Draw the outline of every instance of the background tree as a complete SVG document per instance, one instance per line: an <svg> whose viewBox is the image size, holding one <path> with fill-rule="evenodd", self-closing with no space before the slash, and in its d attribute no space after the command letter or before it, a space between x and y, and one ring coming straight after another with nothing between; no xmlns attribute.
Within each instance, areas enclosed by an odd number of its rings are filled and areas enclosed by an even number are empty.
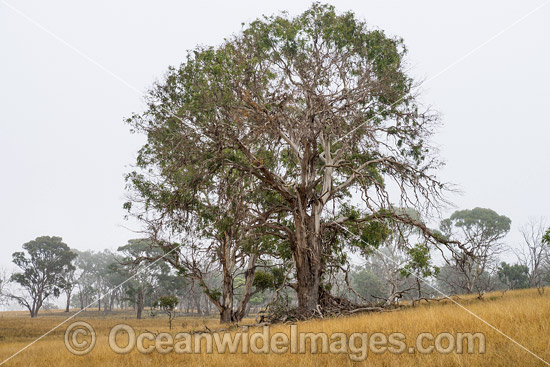
<svg viewBox="0 0 550 367"><path fill-rule="evenodd" d="M69 312L70 310L71 298L74 288L75 290L77 279L77 268L73 264L73 268L68 270L65 275L65 279L64 284L62 289L66 296L66 303L65 312ZM76 254L75 252L75 259L78 255L77 252Z"/></svg>
<svg viewBox="0 0 550 367"><path fill-rule="evenodd" d="M108 313L114 307L116 303L125 300L124 296L125 288L117 286L132 275L124 272L119 268L119 264L122 259L120 255L109 250L97 251L99 252L89 251L79 252L75 261L76 269L74 278L76 293L73 298L79 301L74 305L85 310L89 307L97 307L98 312Z"/></svg>
<svg viewBox="0 0 550 367"><path fill-rule="evenodd" d="M373 250L377 241L372 238L363 240L371 245L363 251L372 272L386 287L383 297L377 296L377 299L383 299L389 304L400 298L413 298L415 288L418 298L426 289L426 285L417 278L411 275L423 276L419 273L426 272L426 278L436 274L436 268L432 265L430 249L426 244L419 245L414 243L423 239L423 231L415 225L394 220L390 218L385 220L385 230L373 232L383 236L378 239L382 242L377 252ZM421 223L421 216L416 210L409 208L393 208L392 210L400 215L406 216L416 223Z"/></svg>
<svg viewBox="0 0 550 367"><path fill-rule="evenodd" d="M176 314L175 311L177 305L179 301L177 297L173 295L166 295L161 297L154 303L154 307L159 307L161 311L167 315L169 320L169 329L173 328L172 327L172 322Z"/></svg>
<svg viewBox="0 0 550 367"><path fill-rule="evenodd" d="M506 285L507 289L515 289L528 288L530 279L529 278L529 269L526 265L516 264L510 265L505 262L502 262L498 269L498 276L501 282Z"/></svg>
<svg viewBox="0 0 550 367"><path fill-rule="evenodd" d="M7 302L8 286L10 280L10 276L8 274L7 270L2 267L0 267L0 305L2 305Z"/></svg>
<svg viewBox="0 0 550 367"><path fill-rule="evenodd" d="M432 263L432 260L430 255L430 251L426 244L420 243L407 250L410 260L401 270L401 274L407 278L413 275L417 286L417 297L422 299L422 284L428 277L437 276L439 273L440 269Z"/></svg>
<svg viewBox="0 0 550 367"><path fill-rule="evenodd" d="M110 269L111 264L116 260L116 256L111 250L104 250L94 253L92 260L92 267L91 271L93 288L95 291L94 304L97 304L98 312L101 312L102 304L104 313L107 313L110 303L110 297L108 297L113 288L117 285L113 278L113 273Z"/></svg>
<svg viewBox="0 0 550 367"><path fill-rule="evenodd" d="M97 296L97 293L95 289L95 284L97 280L97 276L96 253L89 251L80 252L76 250L77 256L74 262L77 269L75 277L77 279L76 284L76 289L77 293L75 295L79 302L80 309L86 311L85 307L91 304Z"/></svg>
<svg viewBox="0 0 550 367"><path fill-rule="evenodd" d="M169 265L159 261L158 271L156 272L155 287L153 291L152 299L159 299L162 295L171 294L177 298L180 310L183 309L184 300L191 297L188 291L189 287L189 279L174 271Z"/></svg>
<svg viewBox="0 0 550 367"><path fill-rule="evenodd" d="M430 150L429 141L438 118L419 103L413 81L406 73L403 59L407 51L401 39L387 37L381 30L371 30L351 12L338 15L332 6L315 4L296 18L285 14L256 20L245 26L243 31L217 47L196 48L179 68L170 68L165 79L150 90L147 111L128 119L133 129L148 135L147 154L138 161L143 171L152 170L164 182L172 182L166 172L181 172L171 165L166 166L166 152L178 152L183 158L187 148L202 152L202 156L190 155L194 159L209 161L213 157L224 162L223 169L232 168L247 176L254 193L262 192L269 197L256 215L262 227L288 245L295 264L293 287L297 293L299 307L305 311L314 311L321 300L323 276L329 267L335 251L341 254L350 226L360 232L371 222L387 216L419 226L427 237L426 243L435 243L445 239L433 236L425 226L391 210L392 204L428 209L439 200L444 186L433 175L440 164ZM213 165L210 170L202 170L201 175L215 177L220 169ZM140 181L131 183L135 188L147 190L149 184Z"/></svg>
<svg viewBox="0 0 550 367"><path fill-rule="evenodd" d="M457 244L447 247L448 251L443 253L445 261L448 265L454 268L456 272L460 274L460 279L463 284L462 288L469 293L475 290L479 292L484 291L481 280L484 274L496 271L498 254L502 252L503 246L501 241L510 230L511 221L508 217L501 215L490 209L480 208L469 210L454 211L450 218L443 220L440 225L441 231L449 238L457 240Z"/></svg>
<svg viewBox="0 0 550 367"><path fill-rule="evenodd" d="M371 270L367 268L362 268L356 267L351 274L351 282L353 289L357 291L361 297L371 302L373 302L383 298L389 298L386 288L379 277ZM359 302L358 298L355 298L355 302Z"/></svg>
<svg viewBox="0 0 550 367"><path fill-rule="evenodd" d="M14 299L29 310L31 317L36 317L45 300L52 295L59 296L60 291L66 287L66 278L68 273L75 269L72 262L77 255L63 242L61 237L42 236L24 244L23 248L26 252L16 252L12 254L13 262L21 271L12 274L11 280L19 285L23 291L18 293L18 295L12 294L8 295Z"/></svg>
<svg viewBox="0 0 550 367"><path fill-rule="evenodd" d="M158 268L161 264L156 262L154 266L148 266L149 263L158 259L163 252L148 239L133 239L128 241L128 244L118 248L118 250L123 256L120 260L121 266L117 267L119 274L127 279L132 277L131 281L126 283L126 295L132 302L135 306L137 319L141 319L143 310L146 304L146 297L153 294ZM144 270L145 266L148 269Z"/></svg>
<svg viewBox="0 0 550 367"><path fill-rule="evenodd" d="M538 219L531 218L527 223L520 228L520 232L524 241L516 251L516 255L520 263L528 268L529 287L538 287L542 282L549 264L550 247L544 242L544 238L546 230L546 225L544 219Z"/></svg>

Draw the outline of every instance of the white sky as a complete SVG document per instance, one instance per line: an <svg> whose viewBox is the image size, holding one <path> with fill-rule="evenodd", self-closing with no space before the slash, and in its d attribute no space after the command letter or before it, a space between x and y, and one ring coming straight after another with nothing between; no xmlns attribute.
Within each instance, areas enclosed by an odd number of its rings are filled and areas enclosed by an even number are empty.
<svg viewBox="0 0 550 367"><path fill-rule="evenodd" d="M0 1L0 186L0 232L2 236L0 266L9 266L12 252L20 250L22 244L41 235L60 235L69 246L79 249L115 249L137 235L123 227L138 227L123 220L124 185L123 174L128 171L144 138L132 135L122 119L143 108L139 94ZM548 216L550 179L550 120L548 111L550 96L550 5L537 11L426 85L424 99L441 113L445 125L435 139L447 164L440 177L458 185L464 194L449 197L459 208L488 207L511 218L514 226L506 241L512 245L520 240L517 228L531 216ZM8 4L138 89L144 91L171 66L183 61L187 51L199 44L214 45L240 29L241 22L283 10L295 15L309 7L310 1L284 0L268 3L257 1L104 1L84 2L51 0L46 2L6 0ZM370 24L405 39L413 75L425 79L436 74L541 4L541 0L448 2L447 1L330 1L341 11L352 10Z"/></svg>

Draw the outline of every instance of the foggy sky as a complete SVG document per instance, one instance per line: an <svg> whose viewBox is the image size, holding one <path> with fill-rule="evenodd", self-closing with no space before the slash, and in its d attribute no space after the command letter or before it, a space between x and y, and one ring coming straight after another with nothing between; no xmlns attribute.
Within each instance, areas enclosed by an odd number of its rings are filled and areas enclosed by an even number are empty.
<svg viewBox="0 0 550 367"><path fill-rule="evenodd" d="M144 91L172 65L177 65L184 60L187 50L199 45L216 45L241 28L241 23L284 10L296 15L310 6L310 1L204 1L200 2L168 1L22 1L8 0L7 4L20 9L32 22L0 1L0 232L2 236L0 266L10 266L12 252L20 250L22 244L42 235L61 236L69 246L80 250L109 248L114 250L139 235L128 229L140 229L138 224L124 220L124 173L129 172L144 138L130 134L124 118L143 110L139 91ZM479 49L423 87L423 100L441 113L443 126L434 139L446 164L439 177L458 186L463 194L447 196L459 208L487 207L512 218L512 229L506 240L510 246L521 240L517 228L531 217L550 216L550 163L549 87L550 81L550 6L546 6ZM339 11L352 10L374 27L385 30L387 34L403 37L409 50L407 61L412 74L420 80L428 80L544 2L526 1L331 1Z"/></svg>

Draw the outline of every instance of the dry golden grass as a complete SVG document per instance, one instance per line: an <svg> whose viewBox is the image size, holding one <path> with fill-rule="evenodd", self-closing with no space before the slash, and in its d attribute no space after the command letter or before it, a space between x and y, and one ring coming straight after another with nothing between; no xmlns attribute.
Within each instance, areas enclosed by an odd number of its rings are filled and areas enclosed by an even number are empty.
<svg viewBox="0 0 550 367"><path fill-rule="evenodd" d="M434 353L426 355L405 353L397 355L388 352L377 355L370 352L365 362L352 362L347 355L315 354L229 354L161 354L154 352L146 356L135 351L125 355L118 355L109 348L108 335L111 328L118 323L130 324L138 333L148 330L156 332L168 331L166 318L136 320L124 315L116 317L98 317L96 312L87 312L76 319L89 322L95 329L98 336L95 348L86 356L71 355L64 346L63 335L68 323L62 326L6 363L5 366L52 366L57 367L80 366L231 366L343 366L354 365L397 366L539 366L545 364L453 303L446 301L392 312L363 315L352 317L304 322L298 325L299 331L324 332L328 333L381 332L387 335L393 332L406 334L408 346L413 345L418 334L422 332L429 332L435 335L442 332L454 334L458 332L484 333L486 338L486 354L458 354L454 352L446 355ZM500 292L487 294L482 302L472 297L462 297L461 304L545 360L550 361L550 294L539 296L535 290L509 291L503 296ZM45 314L35 319L31 319L23 313L0 313L0 361L4 360L62 321L66 314L60 313ZM202 329L205 323L211 328L219 327L215 319L176 318L172 333ZM271 332L289 332L289 325L278 325L271 328Z"/></svg>

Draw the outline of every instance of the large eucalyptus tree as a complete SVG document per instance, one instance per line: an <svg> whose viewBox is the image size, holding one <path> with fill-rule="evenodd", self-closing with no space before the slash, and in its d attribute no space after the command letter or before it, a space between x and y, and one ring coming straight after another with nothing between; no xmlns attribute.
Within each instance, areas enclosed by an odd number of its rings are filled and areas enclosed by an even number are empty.
<svg viewBox="0 0 550 367"><path fill-rule="evenodd" d="M130 117L129 122L135 131L146 134L148 140L141 152L138 164L144 173L130 174L130 181L137 199L159 209L177 206L181 208L209 200L207 194L197 195L199 183L218 184L225 171L234 170L245 178L249 192L244 199L249 203L258 200L262 204L247 212L247 222L287 244L295 265L294 282L290 285L297 291L299 306L305 310L315 310L320 300L324 275L331 260L342 261L342 249L346 243L365 245L376 221L396 220L418 226L430 241L443 240L418 221L391 209L395 207L411 207L423 213L439 201L444 187L433 174L440 164L429 145L429 140L439 119L420 103L415 83L408 74L404 60L406 49L401 39L387 36L383 31L371 28L351 12L338 14L332 6L316 4L301 14L293 18L285 13L255 20L217 47L197 47L179 67L171 67L164 78L149 91L147 111ZM162 191L151 190L151 181L170 189ZM175 193L178 200L170 200L159 192ZM351 237L350 232L357 234L366 241Z"/></svg>

